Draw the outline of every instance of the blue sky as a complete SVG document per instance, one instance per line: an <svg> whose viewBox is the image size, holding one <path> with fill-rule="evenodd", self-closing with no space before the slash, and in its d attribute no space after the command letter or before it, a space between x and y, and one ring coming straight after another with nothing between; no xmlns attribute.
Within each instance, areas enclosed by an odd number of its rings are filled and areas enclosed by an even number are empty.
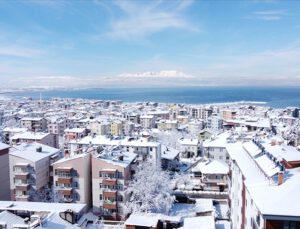
<svg viewBox="0 0 300 229"><path fill-rule="evenodd" d="M229 85L274 86L300 86L300 1L276 0L200 0L192 1L188 0L178 1L174 0L150 1L139 0L135 1L89 0L64 1L34 0L15 1L0 1L0 73L1 87L28 87L47 86L51 87L106 86L137 86L225 86Z"/></svg>

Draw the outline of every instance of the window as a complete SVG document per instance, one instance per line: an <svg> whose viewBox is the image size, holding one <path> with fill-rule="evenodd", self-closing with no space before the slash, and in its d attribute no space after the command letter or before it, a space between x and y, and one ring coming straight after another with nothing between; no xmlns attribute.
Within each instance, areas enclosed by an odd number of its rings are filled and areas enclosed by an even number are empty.
<svg viewBox="0 0 300 229"><path fill-rule="evenodd" d="M101 200L103 200L103 195L101 193L99 196L100 201Z"/></svg>

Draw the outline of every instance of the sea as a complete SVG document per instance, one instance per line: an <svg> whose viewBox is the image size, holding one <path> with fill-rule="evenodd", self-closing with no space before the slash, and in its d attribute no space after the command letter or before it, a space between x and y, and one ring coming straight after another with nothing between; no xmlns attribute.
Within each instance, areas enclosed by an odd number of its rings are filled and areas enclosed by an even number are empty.
<svg viewBox="0 0 300 229"><path fill-rule="evenodd" d="M33 99L40 99L41 94L42 99L61 98L79 98L86 99L109 100L121 100L125 102L152 102L171 103L194 104L236 103L243 102L248 103L259 104L276 108L282 108L290 106L296 107L300 107L300 87L178 87L174 88L96 88L74 89L36 90L31 91L29 90L17 92L12 92L8 94L2 94L2 96L8 96L14 98L30 97Z"/></svg>

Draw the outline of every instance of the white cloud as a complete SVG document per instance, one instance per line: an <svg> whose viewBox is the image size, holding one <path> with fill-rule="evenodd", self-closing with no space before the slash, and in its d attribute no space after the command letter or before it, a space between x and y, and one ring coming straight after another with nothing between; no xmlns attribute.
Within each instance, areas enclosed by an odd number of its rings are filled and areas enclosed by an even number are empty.
<svg viewBox="0 0 300 229"><path fill-rule="evenodd" d="M287 10L281 9L277 10L273 10L257 11L252 12L252 14L251 15L246 17L248 19L261 20L270 21L279 20L283 18L283 17L287 15Z"/></svg>
<svg viewBox="0 0 300 229"><path fill-rule="evenodd" d="M114 1L115 6L123 13L123 16L117 18L113 18L110 24L111 27L109 32L106 35L113 38L134 39L142 37L171 28L175 29L179 29L192 31L196 31L198 30L192 23L187 21L183 15L183 11L189 7L192 3L192 1L186 1L147 1L147 5L145 2L133 1Z"/></svg>
<svg viewBox="0 0 300 229"><path fill-rule="evenodd" d="M0 56L7 56L22 57L29 58L38 57L44 54L44 51L34 48L27 48L23 46L19 45L3 45L1 46L0 47Z"/></svg>
<svg viewBox="0 0 300 229"><path fill-rule="evenodd" d="M163 78L170 79L190 79L195 77L191 75L189 75L180 71L172 70L162 70L164 71L155 72L151 71L138 73L124 73L119 75L119 77L124 78L130 78L155 79Z"/></svg>

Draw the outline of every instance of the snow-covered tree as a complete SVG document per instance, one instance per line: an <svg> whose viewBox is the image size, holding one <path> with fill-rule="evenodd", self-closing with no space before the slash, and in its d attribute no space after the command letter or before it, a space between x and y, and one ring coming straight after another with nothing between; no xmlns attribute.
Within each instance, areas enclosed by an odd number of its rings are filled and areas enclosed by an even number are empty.
<svg viewBox="0 0 300 229"><path fill-rule="evenodd" d="M41 189L37 191L34 191L33 200L37 202L46 202L55 203L62 202L63 198L63 197L62 193L58 191L55 187L50 188L46 186Z"/></svg>
<svg viewBox="0 0 300 229"><path fill-rule="evenodd" d="M144 212L159 213L167 214L171 208L175 199L172 195L172 188L170 180L168 173L161 170L161 168L155 165L150 162L145 162L139 166L137 170L133 180L126 191L126 194L130 195L130 201L127 202L125 210L129 213L140 213Z"/></svg>

